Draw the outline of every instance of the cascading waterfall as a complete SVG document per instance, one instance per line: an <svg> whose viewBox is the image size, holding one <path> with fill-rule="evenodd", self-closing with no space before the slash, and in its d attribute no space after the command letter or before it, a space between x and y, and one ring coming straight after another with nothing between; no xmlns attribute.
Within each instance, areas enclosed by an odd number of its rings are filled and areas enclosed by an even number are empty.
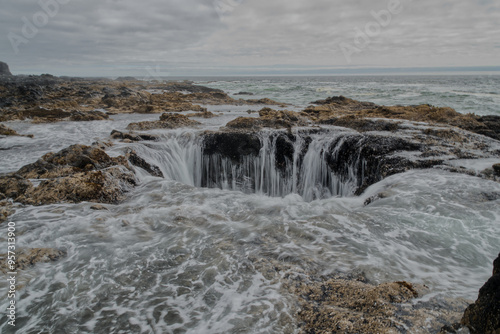
<svg viewBox="0 0 500 334"><path fill-rule="evenodd" d="M137 150L148 161L159 166L165 177L192 186L241 191L245 193L257 193L274 197L282 197L292 193L300 194L305 201L336 196L352 196L357 189L359 175L363 175L364 163L359 156L350 163L340 161L339 152L344 144L345 132L333 132L328 135L295 132L293 135L280 131L267 130L256 134L260 148L248 153L236 156L228 156L222 152L206 152L205 145L206 134L191 132L173 132L165 136L162 141L145 144L138 144ZM328 161L333 159L339 164L348 172L341 175L333 170Z"/></svg>

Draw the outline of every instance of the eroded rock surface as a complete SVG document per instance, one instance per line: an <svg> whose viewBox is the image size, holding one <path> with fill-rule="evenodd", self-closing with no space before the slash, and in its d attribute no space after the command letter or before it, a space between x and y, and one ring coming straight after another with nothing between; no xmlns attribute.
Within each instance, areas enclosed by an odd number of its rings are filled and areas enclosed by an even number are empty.
<svg viewBox="0 0 500 334"><path fill-rule="evenodd" d="M368 129L365 120L371 118L379 118L409 120L415 122L426 122L432 124L444 124L453 126L476 133L500 140L500 116L479 116L472 114L462 114L455 111L454 109L445 107L435 107L430 105L404 106L380 106L373 103L356 101L342 96L338 96L319 101L313 102L318 106L311 106L305 109L302 113L312 120L321 124L330 124L351 127L356 129L364 127L359 123L362 119L365 124L364 130ZM374 122L375 127L382 124Z"/></svg>
<svg viewBox="0 0 500 334"><path fill-rule="evenodd" d="M195 85L190 82L162 82L134 80L127 78L120 80L93 79L58 77L46 74L39 76L0 76L0 121L17 120L32 120L39 123L65 120L78 121L98 120L107 119L109 114L124 113L155 113L191 111L202 112L208 111L199 104L213 105L255 105L262 104L279 105L283 104L268 99L254 100L233 99L221 90Z"/></svg>
<svg viewBox="0 0 500 334"><path fill-rule="evenodd" d="M201 124L199 121L192 120L185 115L173 113L165 113L160 116L160 121L146 121L128 124L127 129L130 130L138 130L142 131L154 129L173 129L183 127L188 127L195 126Z"/></svg>
<svg viewBox="0 0 500 334"><path fill-rule="evenodd" d="M479 296L475 303L469 306L466 310L461 321L461 324L467 326L470 330L472 334L500 334L500 254L494 261L493 266L493 275L483 286L479 291Z"/></svg>
<svg viewBox="0 0 500 334"><path fill-rule="evenodd" d="M299 333L310 334L324 334L339 333L346 334L369 333L394 334L407 333L438 333L442 327L450 327L459 320L468 302L463 299L439 298L431 298L427 301L415 301L420 297L424 296L430 291L427 287L403 281L373 284L368 281L362 272L341 273L324 276L319 276L306 271L303 267L281 261L249 257L253 265L265 278L275 282L280 281L283 294L289 294L297 301L296 317L299 328Z"/></svg>
<svg viewBox="0 0 500 334"><path fill-rule="evenodd" d="M19 134L14 130L2 124L0 124L0 135L7 136L19 136Z"/></svg>
<svg viewBox="0 0 500 334"><path fill-rule="evenodd" d="M11 73L8 65L4 62L1 62L0 60L0 76L12 76L12 73Z"/></svg>
<svg viewBox="0 0 500 334"><path fill-rule="evenodd" d="M110 158L102 149L93 146L73 145L56 153L48 153L36 162L23 167L16 172L6 176L0 177L0 193L19 202L34 205L41 205L64 202L76 203L86 201L108 203L115 203L122 200L126 191L136 183L135 178L129 167L125 157ZM35 186L32 180L39 180Z"/></svg>
<svg viewBox="0 0 500 334"><path fill-rule="evenodd" d="M270 108L264 108L259 111L259 117L239 117L225 125L231 129L256 130L266 127L267 128L287 128L289 129L296 126L303 126L307 125L307 120L298 113L286 110L274 110Z"/></svg>

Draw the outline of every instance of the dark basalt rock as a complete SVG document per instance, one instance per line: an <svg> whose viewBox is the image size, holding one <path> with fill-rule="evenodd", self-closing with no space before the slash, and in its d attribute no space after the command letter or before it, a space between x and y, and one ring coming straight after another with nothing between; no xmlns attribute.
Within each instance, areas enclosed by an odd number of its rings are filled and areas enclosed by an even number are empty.
<svg viewBox="0 0 500 334"><path fill-rule="evenodd" d="M482 116L477 118L478 122L482 123L480 127L473 127L471 126L468 130L499 140L500 140L500 116L492 115Z"/></svg>
<svg viewBox="0 0 500 334"><path fill-rule="evenodd" d="M160 116L160 121L146 121L134 123L130 123L127 127L128 130L140 130L142 131L154 129L171 129L183 127L187 127L199 125L200 123L194 120L189 119L186 115L179 114L173 113L165 113Z"/></svg>
<svg viewBox="0 0 500 334"><path fill-rule="evenodd" d="M162 89L173 92L180 91L184 92L197 93L225 93L221 90L203 86L195 85L191 82L174 82L170 83L167 83L166 86L162 87Z"/></svg>
<svg viewBox="0 0 500 334"><path fill-rule="evenodd" d="M140 133L142 134L132 133L126 133L115 130L114 129L111 133L111 138L115 139L128 140L135 142L138 141L154 141L159 139L159 137L155 135L150 134L146 134Z"/></svg>
<svg viewBox="0 0 500 334"><path fill-rule="evenodd" d="M417 143L413 143L400 137L391 137L373 134L353 133L346 133L331 142L330 146L324 149L323 156L330 172L325 177L333 173L343 182L352 181L356 183L356 189L355 194L359 195L369 186L388 176L415 168L429 168L433 166L442 164L443 160L435 159L410 160L399 156L392 156L396 153L406 151L419 153L423 146ZM218 155L223 158L228 158L235 164L241 164L245 156L257 157L261 152L263 144L257 132L247 132L234 131L205 134L203 138L203 155L208 156ZM290 173L290 167L295 155L299 168L301 168L304 157L309 148L313 134L318 130L305 130L296 135L285 131L278 131L272 134L270 141L276 146L273 150L275 165L280 171L283 177L287 177L285 173ZM299 152L295 152L297 136L301 136L302 145Z"/></svg>
<svg viewBox="0 0 500 334"><path fill-rule="evenodd" d="M5 63L0 61L0 76L12 76L12 74L9 69L8 65Z"/></svg>
<svg viewBox="0 0 500 334"><path fill-rule="evenodd" d="M203 144L204 154L209 155L219 154L225 157L227 157L236 162L241 162L243 156L248 155L256 156L259 154L261 147L261 143L257 134L253 133L228 132L228 133L220 132L222 133L210 133L205 135Z"/></svg>
<svg viewBox="0 0 500 334"><path fill-rule="evenodd" d="M494 261L493 275L484 285L480 290L478 298L475 303L471 305L467 308L461 321L461 324L467 326L470 330L472 334L496 334L500 333L500 254Z"/></svg>
<svg viewBox="0 0 500 334"><path fill-rule="evenodd" d="M135 151L131 150L127 155L128 159L133 165L141 168L148 172L150 175L163 178L164 176L159 167L151 164L139 156L137 154Z"/></svg>

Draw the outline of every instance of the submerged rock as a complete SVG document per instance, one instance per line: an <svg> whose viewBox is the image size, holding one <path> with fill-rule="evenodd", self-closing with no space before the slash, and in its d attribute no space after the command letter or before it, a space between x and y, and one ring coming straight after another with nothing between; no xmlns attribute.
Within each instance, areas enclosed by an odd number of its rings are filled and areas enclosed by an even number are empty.
<svg viewBox="0 0 500 334"><path fill-rule="evenodd" d="M15 270L7 270L7 266L2 266L1 268L2 272L14 271L23 270L38 263L45 263L49 262L56 261L62 257L66 256L66 252L61 250L49 248L31 248L27 249L16 249L16 261ZM0 254L0 258L6 258L6 254Z"/></svg>
<svg viewBox="0 0 500 334"><path fill-rule="evenodd" d="M362 272L342 273L333 274L326 276L319 276L307 271L309 263L303 263L299 265L281 261L249 257L253 265L267 279L275 282L280 281L283 294L289 294L297 300L297 307L295 311L299 333L310 334L322 334L339 333L346 334L369 333L437 333L444 326L450 326L460 318L467 301L462 299L440 298L431 298L427 301L416 301L430 292L426 286L403 281L382 283L377 285L369 282Z"/></svg>
<svg viewBox="0 0 500 334"><path fill-rule="evenodd" d="M209 111L203 111L201 112L188 114L185 116L190 117L198 117L207 119L217 117L219 116Z"/></svg>
<svg viewBox="0 0 500 334"><path fill-rule="evenodd" d="M461 324L467 326L470 330L472 334L496 334L500 333L500 253L493 263L493 275L483 286L479 291L479 296L475 303L469 306L466 310L461 321Z"/></svg>
<svg viewBox="0 0 500 334"><path fill-rule="evenodd" d="M2 124L0 124L0 135L7 136L19 136L19 134L14 130Z"/></svg>
<svg viewBox="0 0 500 334"><path fill-rule="evenodd" d="M1 201L0 202L0 224L8 220L6 219L16 211L13 208L13 204L8 201L3 200Z"/></svg>

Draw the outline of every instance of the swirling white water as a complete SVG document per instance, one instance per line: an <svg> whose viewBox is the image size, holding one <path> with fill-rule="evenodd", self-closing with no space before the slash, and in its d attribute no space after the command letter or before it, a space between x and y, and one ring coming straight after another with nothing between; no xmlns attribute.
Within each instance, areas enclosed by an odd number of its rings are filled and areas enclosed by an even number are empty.
<svg viewBox="0 0 500 334"><path fill-rule="evenodd" d="M105 205L109 210L97 211L91 209L92 203L46 205L41 207L19 206L10 218L18 228L18 247L47 247L67 250L67 256L53 263L38 264L27 271L31 281L19 290L17 305L17 333L292 333L296 331L294 298L280 288L280 282L267 277L256 264L259 259L280 261L316 273L348 272L361 269L374 282L404 280L427 285L433 294L475 299L478 290L491 273L491 262L499 252L500 220L500 184L470 176L433 169L412 171L392 176L373 185L358 197L347 191L344 197L331 197L313 200L301 192L273 197L261 193L249 193L242 187L201 188L195 178L196 147L192 147L197 132L212 128L244 113L226 112L223 118L209 120L203 129L193 130L157 131L164 137L160 142L128 144L118 142L107 151L110 155L119 155L131 146L144 158L160 167L167 178L155 178L137 168L140 185L131 192L127 200L117 205ZM123 130L129 122L144 119L145 115L118 115L111 121L83 123L69 122L39 125L13 121L9 126L23 133L34 133L36 138L3 138L0 142L2 158L1 172L14 171L49 151L56 151L75 143L89 144L97 140L107 138L112 129ZM383 191L385 197L364 206L366 199ZM7 333L9 329L4 316L0 323L0 330ZM6 228L3 224L0 242L5 246ZM1 298L0 309L5 310L7 298ZM0 282L3 292L7 282ZM145 116L155 120L158 115Z"/></svg>

